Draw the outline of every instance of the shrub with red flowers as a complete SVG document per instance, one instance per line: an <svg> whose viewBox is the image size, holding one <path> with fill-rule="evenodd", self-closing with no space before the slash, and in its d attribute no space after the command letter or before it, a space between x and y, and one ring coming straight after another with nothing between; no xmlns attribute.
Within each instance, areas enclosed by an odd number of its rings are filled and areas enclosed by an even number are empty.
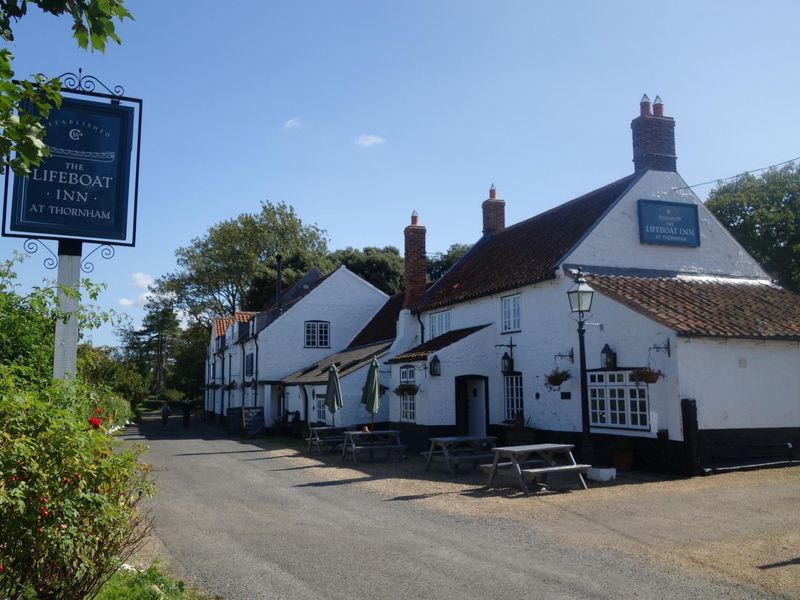
<svg viewBox="0 0 800 600"><path fill-rule="evenodd" d="M125 445L106 431L114 423L113 408L117 401L78 382L58 383L49 388L29 385L0 368L0 518L0 598L16 598L22 593L32 597L70 599L92 598L99 588L137 548L148 532L148 523L136 508L140 499L155 492L148 467L139 460L144 448Z"/></svg>

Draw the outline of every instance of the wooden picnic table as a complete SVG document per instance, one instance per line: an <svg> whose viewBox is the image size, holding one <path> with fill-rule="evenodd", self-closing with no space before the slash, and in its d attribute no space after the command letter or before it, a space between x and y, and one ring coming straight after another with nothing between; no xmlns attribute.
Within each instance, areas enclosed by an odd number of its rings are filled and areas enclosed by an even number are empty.
<svg viewBox="0 0 800 600"><path fill-rule="evenodd" d="M386 458L388 459L392 450L406 450L406 445L402 444L400 437L400 431L396 430L376 430L372 431L344 431L343 434L344 439L342 453L342 462L347 456L348 451L351 453L354 463L357 464L357 453L360 451L369 450L371 460L375 450L386 450Z"/></svg>
<svg viewBox="0 0 800 600"><path fill-rule="evenodd" d="M483 465L484 468L490 468L490 472L487 487L491 487L498 469L506 467L511 468L522 490L526 495L530 492L524 479L528 478L541 487L546 487L547 474L556 473L572 472L577 474L583 489L588 489L583 474L589 469L591 465L577 463L572 455L573 444L548 444L550 443L500 447L493 448L494 458L492 465ZM570 463L560 465L556 464L556 455L565 455Z"/></svg>
<svg viewBox="0 0 800 600"><path fill-rule="evenodd" d="M474 470L481 461L492 458L492 450L495 446L496 436L450 436L429 438L430 447L427 453L426 470L429 470L433 457L442 457L451 475L455 475L454 468L458 468L458 463L472 461Z"/></svg>
<svg viewBox="0 0 800 600"><path fill-rule="evenodd" d="M312 446L316 447L319 453L322 453L322 446L328 446L330 450L334 450L338 446L344 443L343 428L328 426L315 426L309 428L309 435L306 441L308 442L307 451L311 452Z"/></svg>

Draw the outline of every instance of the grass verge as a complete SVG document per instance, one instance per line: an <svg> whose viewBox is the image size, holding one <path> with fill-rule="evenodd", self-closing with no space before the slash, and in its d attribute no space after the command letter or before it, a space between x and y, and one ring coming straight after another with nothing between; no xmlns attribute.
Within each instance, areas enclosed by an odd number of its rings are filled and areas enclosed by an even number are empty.
<svg viewBox="0 0 800 600"><path fill-rule="evenodd" d="M129 571L121 568L103 587L96 598L98 600L213 600L213 598L186 587L184 582L168 576L156 562L144 571Z"/></svg>

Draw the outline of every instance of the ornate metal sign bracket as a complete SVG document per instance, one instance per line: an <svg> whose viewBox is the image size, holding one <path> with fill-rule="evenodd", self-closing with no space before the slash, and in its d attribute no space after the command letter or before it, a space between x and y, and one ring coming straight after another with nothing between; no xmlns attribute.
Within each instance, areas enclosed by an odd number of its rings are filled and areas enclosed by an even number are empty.
<svg viewBox="0 0 800 600"><path fill-rule="evenodd" d="M101 244L96 247L84 257L82 259L80 265L81 271L87 274L92 273L95 267L93 262L88 259L99 250L100 252L99 256L105 260L111 260L115 255L115 250L113 246L106 244Z"/></svg>
<svg viewBox="0 0 800 600"><path fill-rule="evenodd" d="M37 253L40 247L44 248L51 256L45 256L43 263L44 267L49 270L53 270L57 268L59 263L58 257L41 239L31 238L27 238L23 244L25 252L32 255Z"/></svg>
<svg viewBox="0 0 800 600"><path fill-rule="evenodd" d="M63 73L58 77L61 81L63 89L69 91L73 91L95 93L98 85L105 89L108 95L115 97L123 97L125 93L124 89L121 85L114 86L113 90L100 80L92 75L82 75L82 68L78 68L78 74L70 72Z"/></svg>

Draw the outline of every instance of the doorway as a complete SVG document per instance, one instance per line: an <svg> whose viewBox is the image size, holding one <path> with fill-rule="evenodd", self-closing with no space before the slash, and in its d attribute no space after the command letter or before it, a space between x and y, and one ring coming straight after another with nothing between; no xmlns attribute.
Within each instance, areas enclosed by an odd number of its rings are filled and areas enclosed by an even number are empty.
<svg viewBox="0 0 800 600"><path fill-rule="evenodd" d="M486 436L488 429L488 380L486 376L466 375L455 378L455 419L456 435Z"/></svg>

